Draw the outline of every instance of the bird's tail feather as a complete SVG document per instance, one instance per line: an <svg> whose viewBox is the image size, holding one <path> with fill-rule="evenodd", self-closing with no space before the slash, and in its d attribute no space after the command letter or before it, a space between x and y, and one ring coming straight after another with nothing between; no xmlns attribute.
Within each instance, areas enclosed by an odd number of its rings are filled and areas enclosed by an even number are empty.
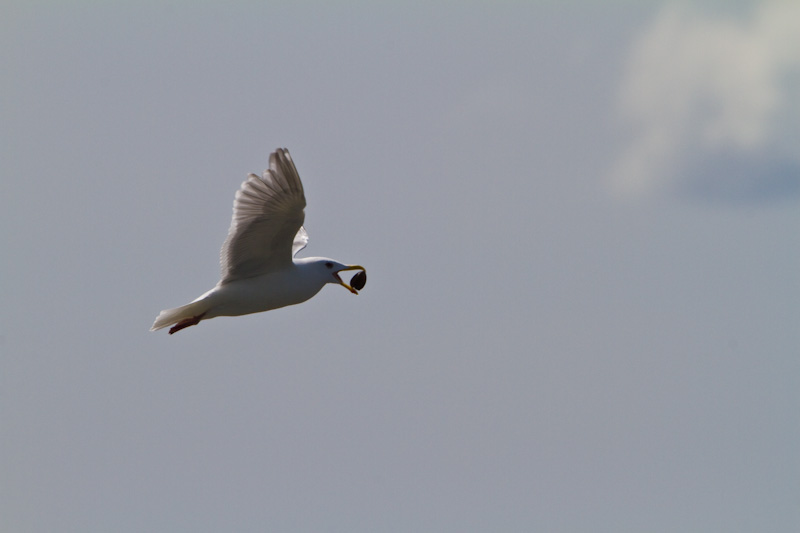
<svg viewBox="0 0 800 533"><path fill-rule="evenodd" d="M205 300L198 300L183 306L171 309L163 310L159 314L150 330L153 331L176 324L182 320L199 316L208 311L209 307L209 303Z"/></svg>

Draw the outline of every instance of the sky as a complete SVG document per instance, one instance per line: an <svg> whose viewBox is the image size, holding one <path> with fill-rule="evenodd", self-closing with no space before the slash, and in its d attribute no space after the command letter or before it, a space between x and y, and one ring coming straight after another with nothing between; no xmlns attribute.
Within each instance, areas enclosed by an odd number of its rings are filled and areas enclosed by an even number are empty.
<svg viewBox="0 0 800 533"><path fill-rule="evenodd" d="M412 531L703 532L797 531L800 527L800 150L800 6L795 2L245 2L12 2L0 20L3 254L0 335L0 530L12 532ZM300 254L365 265L370 279L358 297L333 284L305 304L246 317L212 319L174 335L148 330L158 312L193 300L218 282L218 251L227 233L234 193L249 172L260 173L278 146L288 146L305 185L310 245Z"/></svg>

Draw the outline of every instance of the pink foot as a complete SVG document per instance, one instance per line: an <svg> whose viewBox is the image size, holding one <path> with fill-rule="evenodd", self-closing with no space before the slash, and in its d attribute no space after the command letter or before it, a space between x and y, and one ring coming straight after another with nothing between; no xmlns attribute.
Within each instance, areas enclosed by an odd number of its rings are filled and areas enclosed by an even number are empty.
<svg viewBox="0 0 800 533"><path fill-rule="evenodd" d="M202 319L206 313L202 313L201 315L183 319L176 324L170 328L169 333L170 335L185 328L198 324Z"/></svg>

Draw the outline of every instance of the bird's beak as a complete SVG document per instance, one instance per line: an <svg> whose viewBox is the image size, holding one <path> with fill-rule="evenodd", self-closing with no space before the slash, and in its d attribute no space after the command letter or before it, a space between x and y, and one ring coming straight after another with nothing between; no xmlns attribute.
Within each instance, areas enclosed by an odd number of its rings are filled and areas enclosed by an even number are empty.
<svg viewBox="0 0 800 533"><path fill-rule="evenodd" d="M344 271L355 270L360 270L365 271L365 268L359 265L350 265L338 271L333 273L333 275L336 279L339 284L346 288L352 293L357 295L358 291L351 286L346 283L340 278L339 273Z"/></svg>

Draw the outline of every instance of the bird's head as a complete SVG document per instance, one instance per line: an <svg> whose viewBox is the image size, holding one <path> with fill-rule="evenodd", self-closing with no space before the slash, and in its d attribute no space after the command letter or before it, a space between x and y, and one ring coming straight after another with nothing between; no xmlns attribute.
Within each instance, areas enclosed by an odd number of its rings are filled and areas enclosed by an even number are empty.
<svg viewBox="0 0 800 533"><path fill-rule="evenodd" d="M322 258L318 260L319 268L320 268L327 272L330 277L325 283L337 283L348 289L352 293L357 295L359 290L363 287L363 283L360 283L360 286L356 288L347 283L340 277L340 273L345 271L358 270L362 272L355 274L365 281L366 279L366 273L365 268L359 265L346 265L330 259Z"/></svg>

